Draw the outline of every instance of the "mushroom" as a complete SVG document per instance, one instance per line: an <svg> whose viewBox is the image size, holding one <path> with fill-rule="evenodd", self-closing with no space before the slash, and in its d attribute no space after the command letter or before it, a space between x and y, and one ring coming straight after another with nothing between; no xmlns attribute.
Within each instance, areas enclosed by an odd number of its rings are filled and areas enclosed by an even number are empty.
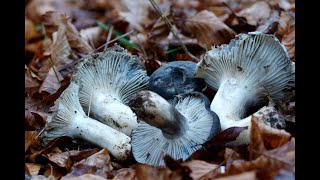
<svg viewBox="0 0 320 180"><path fill-rule="evenodd" d="M244 127L248 126L248 129L242 132L235 141L228 143L232 145L248 144L250 140L249 136L251 123L251 115L245 117L248 112L249 108L261 106L263 100L266 96L270 96L275 102L282 99L286 91L295 86L295 63L290 60L286 49L275 36L256 32L252 32L247 34L240 34L227 45L222 45L218 47L213 47L197 65L195 77L203 78L208 85L217 91L211 104L211 110L215 112L219 117L222 130L235 126Z"/></svg>
<svg viewBox="0 0 320 180"><path fill-rule="evenodd" d="M134 129L131 136L132 140L132 149L133 155L137 162L158 166L164 165L164 156L168 155L176 159L187 159L192 153L200 148L203 143L210 139L220 131L220 125L218 116L210 110L210 103L206 96L198 92L187 93L178 95L171 100L169 102L156 93L149 91L141 91L135 94L129 102L129 105L139 118L140 121L138 127Z"/></svg>
<svg viewBox="0 0 320 180"><path fill-rule="evenodd" d="M166 99L172 99L176 95L194 91L201 92L206 86L205 82L201 79L194 77L195 67L196 69L196 63L189 61L174 61L166 64L162 66L152 73L150 77L149 86L149 90L155 92L161 96Z"/></svg>
<svg viewBox="0 0 320 180"><path fill-rule="evenodd" d="M132 130L137 126L137 117L127 105L128 98L134 94L134 93L147 88L149 78L147 75L144 64L135 56L130 54L120 46L116 45L111 48L106 49L103 53L98 53L91 57L85 58L77 65L73 78L81 87L79 94L80 102L85 112L88 112L89 116L100 121L105 124L130 136Z"/></svg>
<svg viewBox="0 0 320 180"><path fill-rule="evenodd" d="M55 111L49 115L47 119L47 123L45 127L45 132L43 136L43 140L45 144L55 138L63 136L68 136L75 139L82 139L93 144L102 148L106 148L114 157L120 160L124 160L130 155L131 151L131 143L130 145L131 138L124 134L98 121L87 116L80 105L78 93L79 93L79 85L71 82L67 89L65 89L59 98L55 102Z"/></svg>

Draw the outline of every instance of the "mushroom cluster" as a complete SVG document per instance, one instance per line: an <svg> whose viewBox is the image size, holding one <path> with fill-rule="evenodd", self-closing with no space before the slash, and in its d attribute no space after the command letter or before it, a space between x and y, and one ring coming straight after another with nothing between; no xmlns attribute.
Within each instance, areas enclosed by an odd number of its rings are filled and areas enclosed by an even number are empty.
<svg viewBox="0 0 320 180"><path fill-rule="evenodd" d="M141 90L146 89L149 81L144 65L137 57L130 54L124 49L116 45L92 56L80 60L75 71L70 84L56 101L55 104L56 110L49 117L45 128L44 139L44 143L61 136L68 136L85 140L100 147L108 149L113 156L118 159L126 159L131 152L130 135L132 131L138 124L136 116L127 104L130 97L135 93Z"/></svg>
<svg viewBox="0 0 320 180"><path fill-rule="evenodd" d="M286 49L275 36L256 32L252 32L247 34L240 34L228 44L217 47L213 47L197 65L195 77L203 78L208 85L217 91L211 103L211 110L215 112L219 117L222 130L235 126L244 127L248 126L249 128L241 133L237 139L228 145L249 144L250 137L251 115L245 117L249 108L260 105L264 97L268 96L272 98L275 102L283 98L286 90L294 87L295 83L295 63L290 59Z"/></svg>

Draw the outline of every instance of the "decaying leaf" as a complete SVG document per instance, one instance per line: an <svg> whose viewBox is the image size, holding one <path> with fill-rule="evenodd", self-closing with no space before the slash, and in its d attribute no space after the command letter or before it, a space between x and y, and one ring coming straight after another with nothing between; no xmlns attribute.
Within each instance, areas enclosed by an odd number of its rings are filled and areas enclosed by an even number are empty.
<svg viewBox="0 0 320 180"><path fill-rule="evenodd" d="M37 33L34 23L32 21L25 17L25 40L28 41L37 36L38 33Z"/></svg>
<svg viewBox="0 0 320 180"><path fill-rule="evenodd" d="M143 32L144 26L145 25L149 23L150 23L150 19L148 17L149 7L150 9L151 5L149 1L141 0L137 0L133 1L129 0L122 0L122 4L126 7L127 10L126 11L124 10L120 12L119 11L119 15L125 19L129 24L129 28L130 30L135 29L140 32Z"/></svg>
<svg viewBox="0 0 320 180"><path fill-rule="evenodd" d="M204 146L207 147L218 147L225 146L225 144L231 141L234 141L239 135L242 131L248 128L249 127L233 127L226 129L219 133L210 140L205 143Z"/></svg>
<svg viewBox="0 0 320 180"><path fill-rule="evenodd" d="M272 149L276 148L288 142L291 136L289 133L284 130L280 130L275 128L270 127L270 125L267 125L267 119L271 119L271 121L274 121L274 127L276 127L280 116L276 116L276 114L274 108L269 107L265 107L265 110L262 110L254 114L253 114L251 123L251 131L249 149L251 149L250 154L251 158L257 157L257 155L251 150L261 151Z"/></svg>
<svg viewBox="0 0 320 180"><path fill-rule="evenodd" d="M29 147L36 144L40 145L40 139L38 138L36 138L38 134L38 131L25 131L25 152L27 151Z"/></svg>
<svg viewBox="0 0 320 180"><path fill-rule="evenodd" d="M103 149L98 152L92 155L85 159L81 160L81 161L74 164L71 169L71 172L65 176L64 177L64 178L77 177L81 175L87 174L91 174L98 175L105 178L110 178L111 176L111 172L113 168L111 164L110 157L108 151L105 149Z"/></svg>
<svg viewBox="0 0 320 180"><path fill-rule="evenodd" d="M189 161L181 163L181 165L187 167L191 169L190 177L194 179L199 179L211 171L215 170L219 168L219 165L207 163L207 162L199 160L191 160L193 161Z"/></svg>
<svg viewBox="0 0 320 180"><path fill-rule="evenodd" d="M295 59L295 26L294 26L288 30L288 32L283 35L281 43L287 48L290 58L294 61Z"/></svg>
<svg viewBox="0 0 320 180"><path fill-rule="evenodd" d="M44 92L48 92L49 94L53 94L57 92L61 86L61 82L64 78L62 76L55 66L53 66L49 71L39 90L39 93Z"/></svg>
<svg viewBox="0 0 320 180"><path fill-rule="evenodd" d="M115 180L131 180L136 178L136 175L135 170L134 170L131 168L124 168L117 170L115 173L114 178L111 179Z"/></svg>
<svg viewBox="0 0 320 180"><path fill-rule="evenodd" d="M256 172L254 171L248 171L250 172L245 172L240 174L227 176L218 178L215 178L215 180L258 180L258 178L256 176Z"/></svg>
<svg viewBox="0 0 320 180"><path fill-rule="evenodd" d="M248 24L255 26L257 26L266 22L270 16L271 14L271 9L268 3L264 1L260 1L253 4L253 5L248 8L242 10L238 13L237 14L238 16L245 17L247 21Z"/></svg>
<svg viewBox="0 0 320 180"><path fill-rule="evenodd" d="M93 154L97 153L99 151L96 147L96 149L83 150L83 151L72 150L61 153L50 153L46 155L49 159L50 161L55 163L56 164L60 167L66 168L67 171L69 171L72 165L77 162L90 156Z"/></svg>
<svg viewBox="0 0 320 180"><path fill-rule="evenodd" d="M83 39L78 31L71 22L71 18L65 13L63 13L55 11L48 11L50 12L46 12L43 16L43 23L45 26L46 32L49 37L52 37L52 34L58 30L59 26L65 26L67 39L71 48L76 50L77 52L86 54L94 52L94 50L88 43L85 39Z"/></svg>
<svg viewBox="0 0 320 180"><path fill-rule="evenodd" d="M60 179L62 180L103 180L107 179L98 175L92 174L82 174L84 175L80 175L75 177L69 177L65 176Z"/></svg>
<svg viewBox="0 0 320 180"><path fill-rule="evenodd" d="M41 165L36 163L25 163L25 166L31 176L39 175L38 174L41 168Z"/></svg>
<svg viewBox="0 0 320 180"><path fill-rule="evenodd" d="M186 22L186 28L187 28L192 32L193 36L197 38L199 45L208 50L211 46L215 45L219 45L229 43L230 40L235 37L236 33L219 19L214 13L207 10L203 10L198 13L192 17L187 19Z"/></svg>

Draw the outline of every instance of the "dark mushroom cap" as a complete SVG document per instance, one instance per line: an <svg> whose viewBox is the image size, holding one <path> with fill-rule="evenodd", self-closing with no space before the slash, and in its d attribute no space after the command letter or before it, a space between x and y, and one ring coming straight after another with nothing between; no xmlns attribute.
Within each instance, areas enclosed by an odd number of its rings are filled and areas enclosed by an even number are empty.
<svg viewBox="0 0 320 180"><path fill-rule="evenodd" d="M138 112L137 115L140 119L140 122L137 128L133 130L131 137L132 137L132 151L135 158L139 163L143 163L158 166L164 165L164 161L163 159L166 154L169 155L175 159L187 159L192 153L201 148L203 143L210 139L220 131L220 124L218 116L214 112L210 110L210 106L208 98L200 92L193 92L191 93L187 93L176 96L171 100L169 102L175 110L177 110L183 117L183 123L181 124L183 132L179 132L177 136L168 136L164 134L162 130L148 124L141 119ZM169 113L160 111L159 113ZM152 104L152 102L148 102L147 104ZM160 99L163 97L158 95ZM157 117L157 114L153 115Z"/></svg>
<svg viewBox="0 0 320 180"><path fill-rule="evenodd" d="M196 63L189 61L174 61L166 64L162 66L152 73L151 77L150 75L149 88L150 90L157 93L166 99L172 99L176 95L185 93L190 92L201 92L206 87L205 83L202 79L194 77L194 73L196 68Z"/></svg>

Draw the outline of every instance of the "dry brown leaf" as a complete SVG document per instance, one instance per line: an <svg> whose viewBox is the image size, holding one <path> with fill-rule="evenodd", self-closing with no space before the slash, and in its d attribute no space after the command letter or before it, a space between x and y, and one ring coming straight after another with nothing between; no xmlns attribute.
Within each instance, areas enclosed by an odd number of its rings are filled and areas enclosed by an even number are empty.
<svg viewBox="0 0 320 180"><path fill-rule="evenodd" d="M110 157L108 151L105 149L103 149L98 152L92 155L85 159L81 160L81 161L74 164L71 169L71 172L65 176L64 177L64 178L77 177L81 175L88 174L92 174L101 176L105 178L110 178L111 176L111 172L113 168L111 164Z"/></svg>
<svg viewBox="0 0 320 180"><path fill-rule="evenodd" d="M37 134L38 136L38 131L25 131L25 152L27 151L30 146L36 145L40 145L40 140L38 137L36 140Z"/></svg>
<svg viewBox="0 0 320 180"><path fill-rule="evenodd" d="M268 3L264 1L259 1L261 2L257 2L251 6L245 9L244 9L237 13L237 16L244 17L246 18L248 24L254 26L260 26L258 25L263 24L267 21L271 14L271 9Z"/></svg>
<svg viewBox="0 0 320 180"><path fill-rule="evenodd" d="M285 11L281 11L280 14L279 23L277 33L277 37L279 37L280 41L285 33L286 34L294 25L295 23L295 17L293 13L287 12Z"/></svg>
<svg viewBox="0 0 320 180"><path fill-rule="evenodd" d="M50 161L55 163L56 164L60 167L66 168L66 169L68 172L74 163L86 158L93 154L98 152L98 149L89 149L91 150L86 150L80 151L74 150L68 151L61 153L50 153L46 155L49 159Z"/></svg>
<svg viewBox="0 0 320 180"><path fill-rule="evenodd" d="M103 29L101 27L97 26L93 27L92 27L80 30L80 33L81 37L94 47L99 47L97 46L103 43L103 38L101 38L103 33Z"/></svg>
<svg viewBox="0 0 320 180"><path fill-rule="evenodd" d="M229 168L229 167L234 161L238 160L242 160L244 161L240 154L236 152L233 149L227 148L226 147L224 156L226 164L225 167L228 168Z"/></svg>
<svg viewBox="0 0 320 180"><path fill-rule="evenodd" d="M219 165L207 163L207 162L199 160L191 160L193 161L189 161L181 163L181 165L187 167L191 169L190 177L194 179L198 179L202 177L211 171L212 171L219 168Z"/></svg>
<svg viewBox="0 0 320 180"><path fill-rule="evenodd" d="M41 84L37 81L41 79L25 65L25 92L29 92L29 90L32 91L29 89L36 89L34 88L38 89L40 85Z"/></svg>
<svg viewBox="0 0 320 180"><path fill-rule="evenodd" d="M134 0L136 1L128 0L122 0L122 4L125 8L122 9L119 13L120 16L126 20L129 24L129 31L134 29L140 32L143 32L144 30L144 26L152 22L150 20L148 17L149 11L150 6L151 8L151 4L149 1L141 0Z"/></svg>
<svg viewBox="0 0 320 180"><path fill-rule="evenodd" d="M244 172L240 174L227 176L225 177L215 178L215 180L258 180L258 178L256 176L256 172L254 171L247 171L249 172Z"/></svg>
<svg viewBox="0 0 320 180"><path fill-rule="evenodd" d="M196 39L197 39L200 46L207 49L214 45L219 45L227 43L233 38L235 37L236 33L219 19L214 13L206 10L204 10L197 13L197 14L192 17L187 19L186 22L186 26Z"/></svg>
<svg viewBox="0 0 320 180"><path fill-rule="evenodd" d="M36 176L31 176L31 179L29 180L57 180L57 178L55 178L55 177L51 175L47 177L48 176L40 175L34 175Z"/></svg>
<svg viewBox="0 0 320 180"><path fill-rule="evenodd" d="M169 180L171 172L172 171L164 167L155 167L143 164L136 164L134 165L133 166L134 171L135 169L137 179L140 180L153 180L156 176L158 180Z"/></svg>
<svg viewBox="0 0 320 180"><path fill-rule="evenodd" d="M53 33L52 38L53 36L53 42L51 48L51 57L53 64L58 68L55 70L58 70L62 68L68 64L72 63L72 61L70 58L71 53L71 49L68 42L66 35L66 27L62 25L60 27L59 25L58 31Z"/></svg>
<svg viewBox="0 0 320 180"><path fill-rule="evenodd" d="M105 180L107 179L98 175L90 174L84 174L79 176L73 177L62 177L61 180Z"/></svg>
<svg viewBox="0 0 320 180"><path fill-rule="evenodd" d="M156 40L160 40L165 38L169 35L170 31L170 29L161 16L160 16L154 24L149 34L149 38L150 38L156 41ZM162 14L163 16L168 18L170 22L171 19L170 8L169 6L168 9Z"/></svg>
<svg viewBox="0 0 320 180"><path fill-rule="evenodd" d="M49 72L48 73L39 90L39 93L46 92L50 94L53 94L57 92L61 86L61 82L64 78L63 77L54 65L53 67L55 68L50 68Z"/></svg>
<svg viewBox="0 0 320 180"><path fill-rule="evenodd" d="M258 156L253 152L253 150L258 151L262 151L276 148L288 142L291 136L289 133L284 130L281 129L281 130L274 128L279 126L281 127L283 122L285 122L283 117L279 114L277 112L274 107L263 107L263 108L254 114L252 115L251 128L250 145L249 143L250 154L250 158L254 158Z"/></svg>
<svg viewBox="0 0 320 180"><path fill-rule="evenodd" d="M134 170L130 168L124 168L120 169L115 172L115 176L114 176L113 180L131 180L136 178L136 175L135 170Z"/></svg>
<svg viewBox="0 0 320 180"><path fill-rule="evenodd" d="M41 165L36 163L25 163L25 166L31 176L39 175L38 174L41 168Z"/></svg>
<svg viewBox="0 0 320 180"><path fill-rule="evenodd" d="M295 26L294 26L288 30L287 33L286 33L283 35L281 43L287 48L290 58L294 61L295 61Z"/></svg>
<svg viewBox="0 0 320 180"><path fill-rule="evenodd" d="M33 38L37 36L37 32L35 26L32 21L25 17L25 40L28 41Z"/></svg>
<svg viewBox="0 0 320 180"><path fill-rule="evenodd" d="M52 37L53 32L56 32L60 26L65 26L66 31L65 29L67 39L71 48L76 50L77 52L86 54L94 52L94 50L88 43L85 39L83 39L78 31L71 22L71 18L66 14L68 13L63 13L55 11L51 11L46 13L42 16L43 18L43 23L45 27L47 35L50 37Z"/></svg>

